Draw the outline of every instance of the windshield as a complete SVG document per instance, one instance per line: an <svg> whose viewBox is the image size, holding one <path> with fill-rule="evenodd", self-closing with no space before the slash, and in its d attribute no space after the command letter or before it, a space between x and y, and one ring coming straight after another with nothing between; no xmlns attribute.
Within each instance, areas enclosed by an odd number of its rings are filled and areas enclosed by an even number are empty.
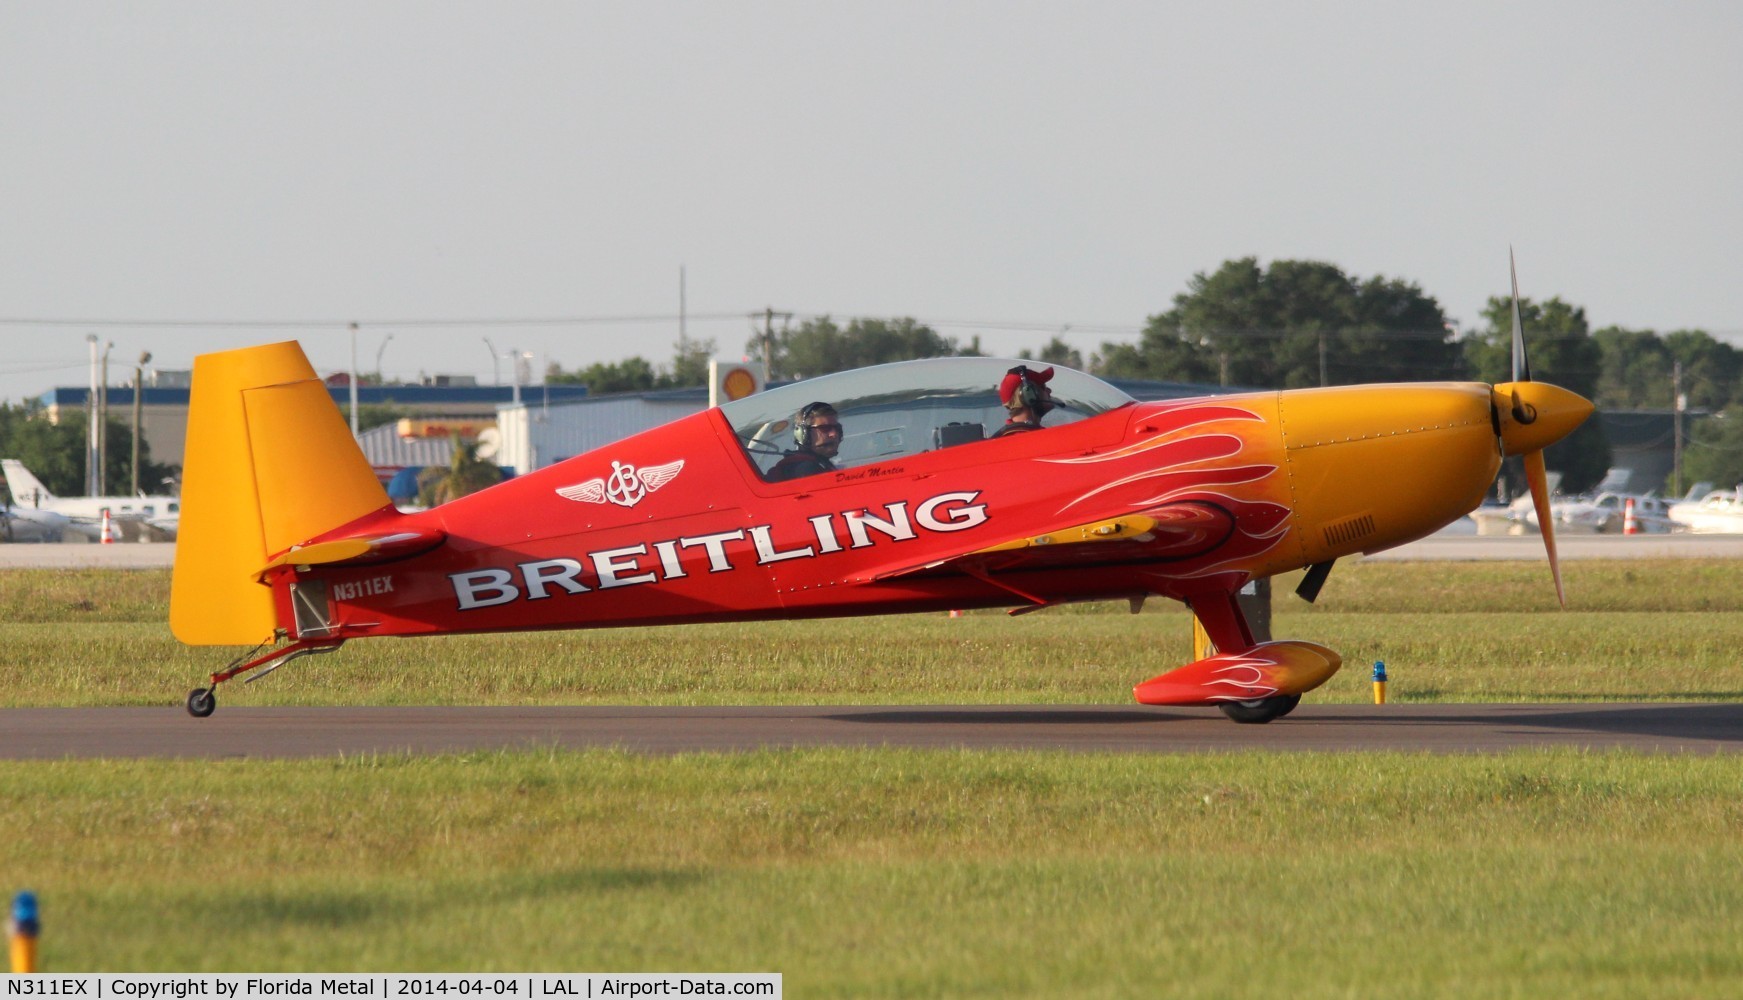
<svg viewBox="0 0 1743 1000"><path fill-rule="evenodd" d="M941 358L888 364L809 379L724 404L721 409L761 474L766 474L785 453L795 449L794 416L811 402L826 402L836 410L843 428L840 450L833 463L837 469L873 463L983 439L1003 425L1006 415L996 388L1008 370L1021 363L1036 371L1050 367L1044 363L998 358ZM1059 426L1133 402L1130 396L1090 375L1058 366L1050 383L1055 408L1045 417L1044 426Z"/></svg>

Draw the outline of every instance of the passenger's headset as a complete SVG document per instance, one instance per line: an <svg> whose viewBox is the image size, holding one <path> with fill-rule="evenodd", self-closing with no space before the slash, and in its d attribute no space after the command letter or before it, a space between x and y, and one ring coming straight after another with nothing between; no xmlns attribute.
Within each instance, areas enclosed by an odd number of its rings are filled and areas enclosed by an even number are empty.
<svg viewBox="0 0 1743 1000"><path fill-rule="evenodd" d="M1042 412L1039 408L1041 400L1039 385L1031 379L1031 371L1025 366L1020 365L1008 370L1007 374L1018 376L1018 383L1012 395L1012 403L1007 405L1008 409L1016 409L1018 405L1039 416Z"/></svg>
<svg viewBox="0 0 1743 1000"><path fill-rule="evenodd" d="M797 448L808 449L811 443L809 439L810 424L811 418L820 413L835 413L835 409L831 404L821 401L817 401L808 404L800 410L795 419L793 430L793 438Z"/></svg>

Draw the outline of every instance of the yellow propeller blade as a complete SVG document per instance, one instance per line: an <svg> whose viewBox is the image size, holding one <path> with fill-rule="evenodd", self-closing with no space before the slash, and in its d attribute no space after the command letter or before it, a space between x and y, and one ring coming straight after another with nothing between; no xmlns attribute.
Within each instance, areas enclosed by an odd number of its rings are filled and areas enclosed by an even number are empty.
<svg viewBox="0 0 1743 1000"><path fill-rule="evenodd" d="M1565 609L1565 597L1556 548L1544 457L1541 449L1524 453L1523 460L1528 482L1556 588L1559 602Z"/></svg>

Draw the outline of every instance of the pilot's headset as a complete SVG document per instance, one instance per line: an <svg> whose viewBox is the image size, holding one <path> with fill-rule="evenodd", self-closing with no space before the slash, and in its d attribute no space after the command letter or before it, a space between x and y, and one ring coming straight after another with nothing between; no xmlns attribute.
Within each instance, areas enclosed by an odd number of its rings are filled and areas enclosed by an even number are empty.
<svg viewBox="0 0 1743 1000"><path fill-rule="evenodd" d="M810 423L813 417L822 413L836 413L835 407L825 401L814 401L803 407L796 415L792 432L795 445L802 449L808 449L811 443L809 439Z"/></svg>

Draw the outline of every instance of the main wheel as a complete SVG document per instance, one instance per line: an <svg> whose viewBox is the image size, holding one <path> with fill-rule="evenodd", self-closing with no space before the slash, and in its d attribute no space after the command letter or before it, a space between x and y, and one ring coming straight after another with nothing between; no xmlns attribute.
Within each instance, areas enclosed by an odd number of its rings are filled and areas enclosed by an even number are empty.
<svg viewBox="0 0 1743 1000"><path fill-rule="evenodd" d="M187 696L186 707L189 714L197 718L209 717L214 712L216 705L215 692L208 688L199 688L194 690Z"/></svg>
<svg viewBox="0 0 1743 1000"><path fill-rule="evenodd" d="M1219 707L1225 715L1236 723L1249 724L1263 724L1284 716L1296 708L1300 701L1301 695L1282 695L1253 700L1221 703Z"/></svg>

